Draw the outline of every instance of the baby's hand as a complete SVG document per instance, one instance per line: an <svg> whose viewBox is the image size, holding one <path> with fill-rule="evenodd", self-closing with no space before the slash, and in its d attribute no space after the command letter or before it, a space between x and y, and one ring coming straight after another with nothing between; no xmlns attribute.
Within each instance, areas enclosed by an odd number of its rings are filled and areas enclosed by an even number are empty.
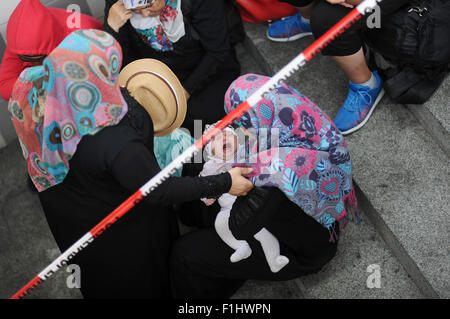
<svg viewBox="0 0 450 319"><path fill-rule="evenodd" d="M213 205L216 200L217 199L211 198L209 198L205 200L205 202L206 206L210 206Z"/></svg>

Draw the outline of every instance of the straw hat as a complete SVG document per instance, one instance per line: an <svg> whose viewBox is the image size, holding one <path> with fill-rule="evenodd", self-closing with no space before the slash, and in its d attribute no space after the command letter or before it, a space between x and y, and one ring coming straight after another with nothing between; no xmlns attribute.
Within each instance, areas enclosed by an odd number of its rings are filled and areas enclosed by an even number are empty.
<svg viewBox="0 0 450 319"><path fill-rule="evenodd" d="M187 109L187 103L184 89L177 77L167 66L158 60L150 59L141 59L128 64L121 72L119 76L118 82L120 86L126 88L135 99L146 109L153 121L155 136L165 136L170 134L175 130L179 128L184 121Z"/></svg>

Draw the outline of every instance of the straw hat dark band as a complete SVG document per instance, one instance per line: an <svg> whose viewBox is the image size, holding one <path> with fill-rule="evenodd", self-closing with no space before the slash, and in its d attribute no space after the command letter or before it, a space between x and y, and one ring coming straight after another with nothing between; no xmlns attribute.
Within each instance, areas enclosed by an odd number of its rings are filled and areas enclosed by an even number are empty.
<svg viewBox="0 0 450 319"><path fill-rule="evenodd" d="M152 119L154 126L155 136L165 136L170 134L181 126L185 118L187 109L187 103L183 87L174 73L164 64L158 60L150 59L141 59L128 64L120 73L118 82L120 86L126 88L130 93L146 110Z"/></svg>

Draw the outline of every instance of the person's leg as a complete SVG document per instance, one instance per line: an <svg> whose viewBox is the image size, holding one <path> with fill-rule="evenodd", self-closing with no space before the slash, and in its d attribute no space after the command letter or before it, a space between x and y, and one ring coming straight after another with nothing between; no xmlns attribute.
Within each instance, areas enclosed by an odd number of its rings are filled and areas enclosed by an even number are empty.
<svg viewBox="0 0 450 319"><path fill-rule="evenodd" d="M169 208L154 208L149 211L142 208L138 208L123 217L120 222L96 239L94 243L90 245L76 255L70 262L80 267L81 292L84 298L88 299L121 298L170 298L169 260L174 237L179 235L174 214ZM97 216L84 216L81 211L79 215L62 214L53 205L52 196L57 196L59 189L55 188L39 194L40 200L45 212L46 218L53 235L61 251L65 251L89 229L99 221Z"/></svg>
<svg viewBox="0 0 450 319"><path fill-rule="evenodd" d="M256 214L265 221L268 214L273 220L267 220L267 228L278 240L280 244L280 253L289 259L289 263L277 273L273 273L268 266L264 253L260 244L253 236L261 227L256 231L246 223L232 223L236 225L243 225L244 231L240 235L232 229L233 233L239 239L249 233L246 239L252 249L252 255L248 258L237 263L231 263L228 256L234 251L223 242L212 228L196 231L181 237L175 244L172 252L170 268L173 293L176 298L228 298L248 279L276 281L292 280L301 276L317 272L334 257L337 247L337 243L330 243L330 233L316 221L304 213L277 188L270 188L270 192L266 194L268 204ZM251 224L259 225L261 221L252 218ZM239 197L237 201L245 201L245 198ZM237 209L247 205L237 205ZM231 214L235 212L234 206Z"/></svg>
<svg viewBox="0 0 450 319"><path fill-rule="evenodd" d="M251 255L252 251L250 247L246 241L242 240L237 240L234 236L229 228L228 224L230 215L230 209L221 209L216 218L215 225L215 229L220 238L230 247L236 251L230 256L230 261L234 263L242 260L247 258Z"/></svg>
<svg viewBox="0 0 450 319"><path fill-rule="evenodd" d="M340 68L344 71L351 82L358 84L362 84L370 80L372 76L372 72L370 71L365 59L364 53L362 47L360 50L353 54L345 56L334 56L333 58Z"/></svg>
<svg viewBox="0 0 450 319"><path fill-rule="evenodd" d="M180 238L173 247L170 267L172 292L175 298L230 298L247 279L280 281L285 280L290 280L298 277L302 274L302 270L294 260L276 274L272 272L268 266L260 245L254 240L250 242L253 251L252 255L248 258L236 263L231 263L229 257L234 250L224 243L211 227L190 233Z"/></svg>
<svg viewBox="0 0 450 319"><path fill-rule="evenodd" d="M350 83L347 98L335 117L334 122L338 129L345 135L353 132L359 129L367 122L378 103L384 95L382 88L382 82L377 72L372 72L367 65L362 47L363 43L362 32L366 25L366 19L363 18L356 23L328 45L323 51L324 55L332 56L335 61L348 77ZM313 9L311 17L311 25L314 36L318 38L326 32L345 16L349 13L351 9L338 5L331 4L324 0L320 0Z"/></svg>
<svg viewBox="0 0 450 319"><path fill-rule="evenodd" d="M271 271L275 273L278 272L285 266L289 263L289 259L285 256L280 255L280 246L279 242L276 237L271 234L266 228L262 228L258 233L254 235L254 238L260 242L262 248L268 264L269 264Z"/></svg>
<svg viewBox="0 0 450 319"><path fill-rule="evenodd" d="M364 54L362 49L363 43L362 33L368 29L367 24L367 19L369 15L366 15L343 34L342 34L332 42L323 50L323 54L331 56L347 75L350 81L350 89L346 100L343 105L339 110L334 122L344 135L354 132L363 126L368 120L384 94L382 87L382 80L377 71L371 72L365 60ZM326 32L347 14L351 9L338 5L331 4L324 0L320 0L314 8L311 17L311 25L314 36L318 38ZM400 0L398 1L384 1L380 3L381 13L381 20L386 19L394 12L409 2L406 0Z"/></svg>
<svg viewBox="0 0 450 319"><path fill-rule="evenodd" d="M296 6L302 17L309 20L311 17L312 11L317 1L313 1L307 5L306 2L304 6L298 6L302 3L296 3ZM286 2L288 2L287 0Z"/></svg>

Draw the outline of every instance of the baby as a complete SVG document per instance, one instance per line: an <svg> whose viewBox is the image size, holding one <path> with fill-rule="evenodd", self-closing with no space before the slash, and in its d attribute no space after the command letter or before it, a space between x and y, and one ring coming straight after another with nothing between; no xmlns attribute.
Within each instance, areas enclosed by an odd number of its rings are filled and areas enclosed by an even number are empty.
<svg viewBox="0 0 450 319"><path fill-rule="evenodd" d="M227 127L216 135L205 147L209 160L205 164L200 176L206 176L218 174L225 172L231 169L235 159L238 148L238 141L236 133L232 127ZM228 225L231 209L237 197L227 193L222 195L218 200L221 209L215 220L215 228L217 233L225 243L236 251L230 256L230 262L234 263L247 258L251 255L252 251L246 240L237 240L233 235ZM262 228L254 237L261 245L271 271L275 273L281 270L290 261L287 257L280 255L280 247L277 238L266 229ZM212 205L216 199L201 199L208 206Z"/></svg>

